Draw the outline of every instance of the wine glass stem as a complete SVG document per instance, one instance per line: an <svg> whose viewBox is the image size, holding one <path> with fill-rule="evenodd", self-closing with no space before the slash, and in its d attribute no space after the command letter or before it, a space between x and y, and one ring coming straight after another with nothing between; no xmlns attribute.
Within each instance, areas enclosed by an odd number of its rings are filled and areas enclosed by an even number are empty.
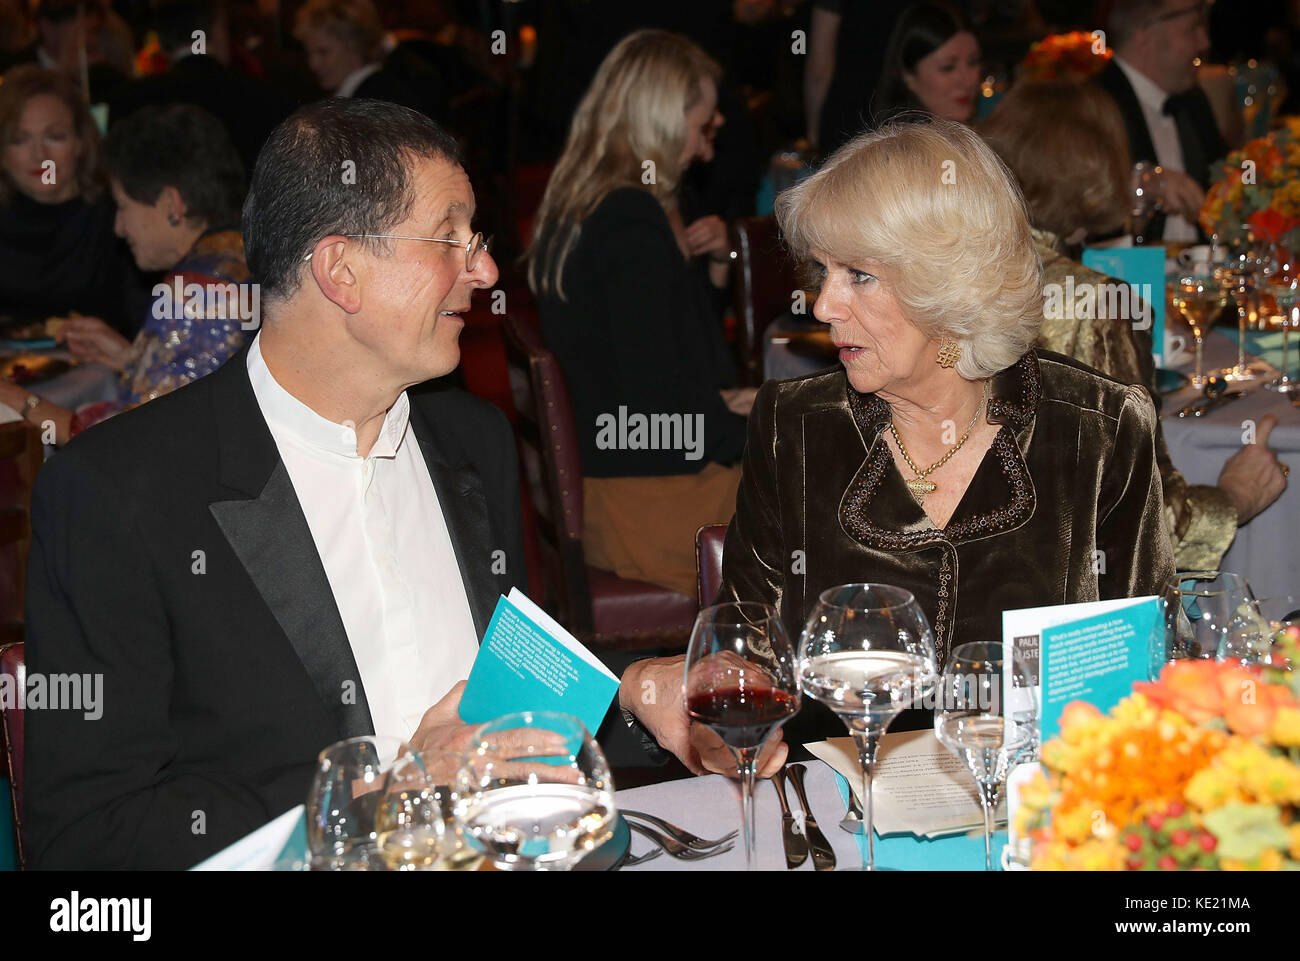
<svg viewBox="0 0 1300 961"><path fill-rule="evenodd" d="M1245 370L1245 347L1247 323L1247 307L1243 304L1238 306L1239 322L1239 333L1238 348L1237 371L1241 372Z"/></svg>
<svg viewBox="0 0 1300 961"><path fill-rule="evenodd" d="M1194 386L1200 386L1204 384L1203 361L1203 347L1204 339L1199 327L1195 332L1195 367Z"/></svg>
<svg viewBox="0 0 1300 961"><path fill-rule="evenodd" d="M753 795L753 790L756 773L756 761L759 748L735 749L739 777L741 784L742 830L744 837L746 868L749 871L757 870L756 857L756 824Z"/></svg>
<svg viewBox="0 0 1300 961"><path fill-rule="evenodd" d="M986 871L992 871L991 848L994 815L1000 798L1001 782L985 782L981 781L979 785L984 818L985 866Z"/></svg>
<svg viewBox="0 0 1300 961"><path fill-rule="evenodd" d="M1290 383L1289 375L1288 338L1290 326L1289 316L1284 323L1282 329L1282 343L1281 372L1280 383L1286 385Z"/></svg>
<svg viewBox="0 0 1300 961"><path fill-rule="evenodd" d="M878 745L884 729L868 718L864 729L851 731L857 747L864 778L864 792L865 812L864 825L867 841L867 857L866 870L875 871L874 856L873 777Z"/></svg>

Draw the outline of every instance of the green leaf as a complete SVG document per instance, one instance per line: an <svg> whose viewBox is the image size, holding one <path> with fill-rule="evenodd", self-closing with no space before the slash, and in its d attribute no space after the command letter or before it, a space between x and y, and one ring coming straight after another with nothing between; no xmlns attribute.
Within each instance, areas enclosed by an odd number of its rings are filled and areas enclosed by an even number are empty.
<svg viewBox="0 0 1300 961"><path fill-rule="evenodd" d="M1288 833L1280 818L1280 809L1274 805L1233 803L1206 814L1203 819L1206 827L1217 839L1216 854L1221 858L1246 861L1256 860L1268 849L1287 850L1289 840Z"/></svg>

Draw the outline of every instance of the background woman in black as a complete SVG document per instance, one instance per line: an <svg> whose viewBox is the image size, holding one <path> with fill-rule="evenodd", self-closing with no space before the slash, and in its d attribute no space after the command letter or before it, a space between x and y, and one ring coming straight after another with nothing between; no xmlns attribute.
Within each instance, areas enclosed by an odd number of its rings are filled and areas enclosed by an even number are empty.
<svg viewBox="0 0 1300 961"><path fill-rule="evenodd" d="M23 320L41 320L74 312L98 316L128 337L134 334L143 313L144 286L124 244L114 234L115 207L107 193L99 159L100 140L92 118L73 82L59 73L24 64L8 71L0 88L0 253L0 315Z"/></svg>
<svg viewBox="0 0 1300 961"><path fill-rule="evenodd" d="M566 147L549 183L537 218L536 239L528 254L530 283L538 298L543 334L569 381L580 440L584 475L584 541L589 561L623 575L694 593L694 532L700 524L726 521L733 510L748 409L754 392L729 390L735 370L722 337L709 287L726 283L728 248L725 224L715 216L684 224L677 201L682 172L692 161L712 159L712 132L723 121L716 109L718 66L686 38L660 31L641 31L622 40L606 58L575 114ZM639 446L637 436L598 431L605 418L619 419L620 407L630 416L681 418L682 434L656 450Z"/></svg>

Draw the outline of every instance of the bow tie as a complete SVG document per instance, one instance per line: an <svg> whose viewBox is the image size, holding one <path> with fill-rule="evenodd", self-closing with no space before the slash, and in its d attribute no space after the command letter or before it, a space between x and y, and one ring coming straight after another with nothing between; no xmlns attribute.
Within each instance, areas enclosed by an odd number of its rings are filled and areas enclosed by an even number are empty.
<svg viewBox="0 0 1300 961"><path fill-rule="evenodd" d="M1190 95L1186 92L1171 95L1165 100L1161 110L1162 114L1168 116L1174 116L1188 101Z"/></svg>

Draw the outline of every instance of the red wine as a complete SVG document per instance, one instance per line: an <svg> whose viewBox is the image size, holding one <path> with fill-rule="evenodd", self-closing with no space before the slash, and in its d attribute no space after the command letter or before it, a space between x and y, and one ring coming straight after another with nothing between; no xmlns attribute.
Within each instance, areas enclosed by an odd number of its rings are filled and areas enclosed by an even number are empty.
<svg viewBox="0 0 1300 961"><path fill-rule="evenodd" d="M693 693L686 702L690 718L709 727L731 748L754 748L761 745L771 730L795 714L800 704L799 697L781 689L747 689L735 686Z"/></svg>

